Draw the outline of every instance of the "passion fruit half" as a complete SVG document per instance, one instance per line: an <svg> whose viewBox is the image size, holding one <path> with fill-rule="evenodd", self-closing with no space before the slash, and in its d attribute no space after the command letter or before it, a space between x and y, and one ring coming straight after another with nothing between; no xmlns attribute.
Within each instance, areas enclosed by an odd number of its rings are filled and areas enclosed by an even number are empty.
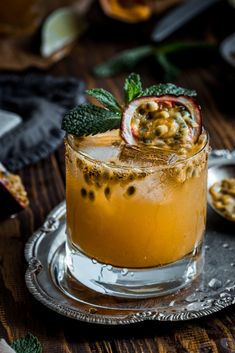
<svg viewBox="0 0 235 353"><path fill-rule="evenodd" d="M29 201L26 192L21 180L20 176L8 172L2 164L0 164L0 218L1 220L19 212L29 205Z"/></svg>
<svg viewBox="0 0 235 353"><path fill-rule="evenodd" d="M121 136L127 144L134 145L144 144L159 147L162 149L170 149L175 150L183 147L187 149L196 143L202 131L202 126L201 109L195 100L187 96L163 95L161 96L151 96L138 98L130 102L126 109L123 111L121 127Z"/></svg>

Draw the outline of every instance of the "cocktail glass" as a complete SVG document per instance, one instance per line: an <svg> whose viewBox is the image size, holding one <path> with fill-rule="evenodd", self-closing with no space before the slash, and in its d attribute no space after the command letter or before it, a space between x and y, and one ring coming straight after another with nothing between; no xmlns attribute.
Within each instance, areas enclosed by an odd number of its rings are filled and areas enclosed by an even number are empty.
<svg viewBox="0 0 235 353"><path fill-rule="evenodd" d="M202 247L206 216L208 141L207 133L203 132L204 139L200 148L189 157L181 159L174 153L160 151L156 148L143 148L126 145L120 141L117 130L79 139L69 134L65 140L66 154L66 189L67 223L66 267L69 272L75 279L93 290L110 295L135 298L157 296L171 293L187 285L201 273L203 262Z"/></svg>

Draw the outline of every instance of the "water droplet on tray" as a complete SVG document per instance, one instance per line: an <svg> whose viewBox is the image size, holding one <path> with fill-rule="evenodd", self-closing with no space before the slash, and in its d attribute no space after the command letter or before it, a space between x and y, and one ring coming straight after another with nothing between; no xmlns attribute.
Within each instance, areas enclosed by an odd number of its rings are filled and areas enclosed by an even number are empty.
<svg viewBox="0 0 235 353"><path fill-rule="evenodd" d="M223 246L223 248L229 248L229 244L225 243L221 246Z"/></svg>
<svg viewBox="0 0 235 353"><path fill-rule="evenodd" d="M112 266L111 265L107 265L107 269L108 271L112 270Z"/></svg>
<svg viewBox="0 0 235 353"><path fill-rule="evenodd" d="M197 294L193 293L195 294L189 295L188 298L187 296L185 300L188 302L193 302L197 301L197 297L196 299Z"/></svg>
<svg viewBox="0 0 235 353"><path fill-rule="evenodd" d="M235 263L230 263L231 268L232 267L235 267Z"/></svg>
<svg viewBox="0 0 235 353"><path fill-rule="evenodd" d="M206 308L210 308L212 305L214 301L213 299L207 299L206 301L202 303L202 307L205 309Z"/></svg>
<svg viewBox="0 0 235 353"><path fill-rule="evenodd" d="M97 260L93 259L92 258L92 263L95 264L97 264Z"/></svg>
<svg viewBox="0 0 235 353"><path fill-rule="evenodd" d="M125 276L128 274L128 269L124 268L125 269L122 269L121 273L124 277Z"/></svg>
<svg viewBox="0 0 235 353"><path fill-rule="evenodd" d="M209 250L211 248L207 245L205 245L205 250Z"/></svg>
<svg viewBox="0 0 235 353"><path fill-rule="evenodd" d="M220 298L226 298L230 297L230 294L223 292L224 293L220 293Z"/></svg>
<svg viewBox="0 0 235 353"><path fill-rule="evenodd" d="M187 305L187 309L191 311L197 311L201 309L202 307L202 303L200 302L195 302L191 303Z"/></svg>
<svg viewBox="0 0 235 353"><path fill-rule="evenodd" d="M198 302L204 300L206 296L204 293L200 293L198 290L197 292L192 294L193 295L189 295L188 298L187 296L185 300L188 302Z"/></svg>
<svg viewBox="0 0 235 353"><path fill-rule="evenodd" d="M215 278L214 278L210 280L208 284L209 287L215 290L216 290L222 286L222 282L219 280Z"/></svg>

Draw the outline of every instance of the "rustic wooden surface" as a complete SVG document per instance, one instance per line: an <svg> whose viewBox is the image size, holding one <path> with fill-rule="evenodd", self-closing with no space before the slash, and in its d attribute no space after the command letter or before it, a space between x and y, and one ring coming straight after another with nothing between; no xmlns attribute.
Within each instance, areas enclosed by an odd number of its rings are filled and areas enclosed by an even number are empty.
<svg viewBox="0 0 235 353"><path fill-rule="evenodd" d="M30 207L13 219L8 219L0 224L0 336L10 341L30 332L36 335L42 343L44 352L71 353L79 352L96 353L148 353L181 353L185 352L216 353L235 353L235 306L231 307L218 314L195 321L180 323L161 323L153 322L138 324L126 327L108 327L87 324L74 321L60 316L38 303L28 292L24 282L24 276L26 265L23 255L24 244L33 231L40 226L51 209L64 199L64 170L63 145L54 154L37 164L26 168L20 172L22 176L30 198ZM185 86L195 88L199 93L199 99L203 109L204 123L210 134L212 147L235 149L235 115L234 102L229 94L227 78L231 79L231 72L216 57L210 64L191 67L184 70L177 82ZM121 26L111 27L111 31L104 30L102 22L97 21L97 26L101 32L109 32L105 40L96 35L96 30L87 34L78 44L69 57L56 65L49 73L57 75L71 75L84 78L88 87L101 86L111 90L120 98L124 74L112 79L96 79L91 73L91 68L95 65L119 50L135 44L136 40L131 39L131 31L126 39L126 33L112 32L114 27L119 31ZM221 24L220 9L204 16L200 23L200 35L189 25L187 33L192 30L192 37L223 38L226 32ZM141 66L138 71L142 73L146 85L161 79L150 62L146 67ZM184 35L185 31L181 31L178 36Z"/></svg>

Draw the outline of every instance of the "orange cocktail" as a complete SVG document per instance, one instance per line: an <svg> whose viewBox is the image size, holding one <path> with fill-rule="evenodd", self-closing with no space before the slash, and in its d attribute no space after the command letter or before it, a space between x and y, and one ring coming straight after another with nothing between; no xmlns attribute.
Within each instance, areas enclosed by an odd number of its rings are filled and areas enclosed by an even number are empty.
<svg viewBox="0 0 235 353"><path fill-rule="evenodd" d="M69 136L66 142L66 177L67 219L68 233L72 243L88 256L104 263L122 267L150 267L168 264L180 259L193 251L201 242L205 227L206 209L206 203L207 151L200 152L185 161L168 163L171 156L167 153L162 155L155 151L156 160L151 167L151 159L129 161L130 153L138 153L134 150L125 152L128 156L124 157L125 147L121 143L116 132L109 132L102 135L92 136L80 141Z"/></svg>
<svg viewBox="0 0 235 353"><path fill-rule="evenodd" d="M202 244L206 218L208 140L207 133L202 129L200 109L195 100L188 96L193 92L170 85L152 86L148 91L140 91L141 97L131 101L124 109L106 92L99 89L90 92L104 102L111 111L90 105L79 106L73 109L64 120L64 127L68 133L65 141L66 153L66 189L67 223L66 261L69 273L76 279L92 289L106 294L131 297L145 297L170 293L192 281L200 273L202 266ZM138 85L139 77L132 73L127 80L126 86L133 84ZM121 109L123 109L121 126L119 120ZM154 91L157 96L146 96ZM163 88L168 94L161 95Z"/></svg>

